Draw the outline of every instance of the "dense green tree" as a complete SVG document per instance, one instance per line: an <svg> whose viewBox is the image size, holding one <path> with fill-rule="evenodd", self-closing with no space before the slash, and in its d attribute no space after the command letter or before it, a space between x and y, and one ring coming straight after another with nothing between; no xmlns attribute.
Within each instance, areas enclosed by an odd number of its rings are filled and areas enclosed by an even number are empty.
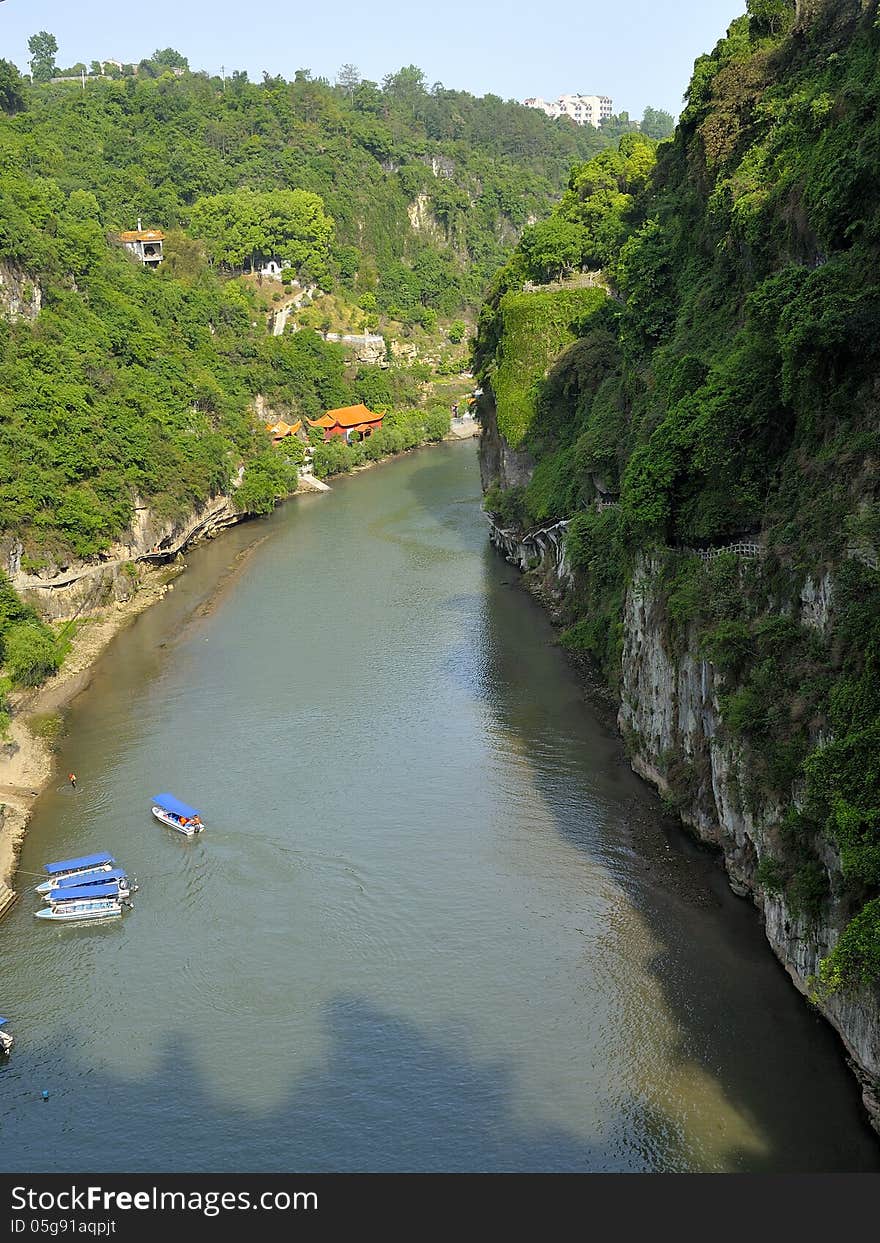
<svg viewBox="0 0 880 1243"><path fill-rule="evenodd" d="M22 111L26 106L23 80L16 66L7 60L0 58L0 110L8 114L12 114Z"/></svg>
<svg viewBox="0 0 880 1243"><path fill-rule="evenodd" d="M220 194L200 199L194 204L191 215L191 227L196 236L205 242L212 257L217 262L238 268L274 256L290 262L298 272L307 265L312 276L320 276L325 272L335 229L334 222L324 213L324 204L318 195L304 190L279 190L262 193L240 189L232 194Z"/></svg>
<svg viewBox="0 0 880 1243"><path fill-rule="evenodd" d="M150 58L150 62L159 69L173 69L177 68L186 70L190 69L188 59L175 49L169 47L161 50L157 49Z"/></svg>
<svg viewBox="0 0 880 1243"><path fill-rule="evenodd" d="M675 125L675 119L672 114L664 110L647 106L644 111L640 127L641 132L647 136L659 141L670 137L674 131Z"/></svg>
<svg viewBox="0 0 880 1243"><path fill-rule="evenodd" d="M37 621L23 621L12 624L4 635L5 666L14 684L25 687L37 685L60 666L61 656L56 638L47 627Z"/></svg>
<svg viewBox="0 0 880 1243"><path fill-rule="evenodd" d="M30 55L31 74L35 82L44 82L56 75L57 68L54 55L58 52L58 43L54 36L46 31L40 31L28 39L28 48Z"/></svg>

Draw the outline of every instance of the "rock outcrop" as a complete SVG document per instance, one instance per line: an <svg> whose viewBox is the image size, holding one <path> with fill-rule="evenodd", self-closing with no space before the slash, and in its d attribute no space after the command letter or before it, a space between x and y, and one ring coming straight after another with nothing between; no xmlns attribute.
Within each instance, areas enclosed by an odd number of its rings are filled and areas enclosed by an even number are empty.
<svg viewBox="0 0 880 1243"><path fill-rule="evenodd" d="M42 289L35 279L5 260L0 260L0 314L10 322L21 320L34 322L39 314L42 304Z"/></svg>
<svg viewBox="0 0 880 1243"><path fill-rule="evenodd" d="M482 486L484 491L495 483L504 490L527 485L534 470L534 460L528 452L513 450L500 432L498 426L495 400L490 388L484 385L484 393L479 400L478 413L483 429L480 450L480 465Z"/></svg>
<svg viewBox="0 0 880 1243"><path fill-rule="evenodd" d="M127 601L137 589L140 563L154 564L170 560L198 540L210 537L223 528L241 521L245 516L234 504L229 494L222 494L201 504L180 520L160 520L147 505L137 505L132 523L122 539L95 560L48 565L38 573L30 573L22 567L22 547L17 541L5 550L5 567L13 586L23 599L35 606L42 616L55 620L65 620L115 601Z"/></svg>

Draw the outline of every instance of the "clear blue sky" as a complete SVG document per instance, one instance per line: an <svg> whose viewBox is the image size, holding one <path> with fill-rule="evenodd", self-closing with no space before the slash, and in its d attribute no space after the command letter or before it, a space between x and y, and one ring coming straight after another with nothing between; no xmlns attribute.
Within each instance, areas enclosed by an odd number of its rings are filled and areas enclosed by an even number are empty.
<svg viewBox="0 0 880 1243"><path fill-rule="evenodd" d="M478 94L493 93L506 99L540 95L550 99L569 91L612 95L615 108L639 117L646 103L677 113L696 56L712 48L731 20L745 10L745 0L519 0L436 0L430 4L397 0L309 0L146 0L4 0L0 5L0 54L27 70L27 36L43 28L54 34L59 44L58 63L63 66L105 57L136 62L161 47L173 46L189 58L191 68L220 73L220 67L245 69L257 81L264 70L291 78L298 67L333 80L341 63L355 63L363 76L377 81L406 63L420 66L429 80Z"/></svg>

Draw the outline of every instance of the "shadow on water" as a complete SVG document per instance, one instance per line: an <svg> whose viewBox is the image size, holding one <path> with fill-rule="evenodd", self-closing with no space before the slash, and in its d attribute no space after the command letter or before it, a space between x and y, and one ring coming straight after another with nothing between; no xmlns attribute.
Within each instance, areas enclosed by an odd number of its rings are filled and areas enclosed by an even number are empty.
<svg viewBox="0 0 880 1243"><path fill-rule="evenodd" d="M532 761L532 777L554 815L559 834L581 851L604 862L649 929L655 950L643 965L660 986L677 1032L671 1055L683 1067L692 1066L711 1076L727 1101L764 1137L765 1157L751 1153L745 1168L774 1171L814 1168L880 1169L880 1147L863 1111L856 1079L845 1067L842 1047L829 1025L801 998L767 944L756 909L729 889L720 857L694 842L683 827L663 812L658 796L629 769L620 740L590 704L541 607L522 590L518 596L502 586L497 572L506 563L491 549L486 552L488 654L482 689L501 728ZM561 759L580 797L560 803L555 758ZM561 680L571 696L555 702L534 688L558 688ZM835 1156L822 1155L829 1131L842 1139ZM516 692L523 681L532 689L527 703Z"/></svg>
<svg viewBox="0 0 880 1243"><path fill-rule="evenodd" d="M5 1169L43 1172L77 1169L168 1172L176 1170L355 1171L648 1171L656 1168L661 1152L665 1170L687 1169L686 1159L676 1157L676 1138L663 1116L636 1100L603 1126L603 1138L591 1143L562 1129L537 1126L512 1115L510 1075L501 1064L479 1064L428 1038L411 1023L382 1012L358 997L339 997L326 1009L326 1053L319 1068L300 1071L293 1084L279 1082L277 1104L263 1115L218 1100L201 1076L189 1036L168 1036L156 1073L134 1081L59 1060L48 1079L36 1080L27 1050L18 1051L0 1072L0 1089L16 1110L15 1142L4 1148ZM95 1109L84 1106L84 1093L107 1123L96 1127ZM113 1156L108 1159L106 1125L114 1131ZM248 1049L229 1048L229 1058L248 1058ZM290 1049L290 1061L296 1069L297 1049ZM159 1140L144 1147L145 1134Z"/></svg>
<svg viewBox="0 0 880 1243"><path fill-rule="evenodd" d="M863 1110L857 1081L845 1066L842 1047L830 1026L802 999L768 945L754 907L730 891L720 858L694 842L680 824L664 813L657 795L629 767L618 735L589 700L580 680L560 646L544 609L523 589L518 575L487 542L483 553L485 595L451 597L446 604L460 613L466 632L448 657L447 670L490 708L495 727L510 740L510 750L528 758L533 780L562 837L579 852L605 865L649 931L653 951L641 965L661 989L675 1033L670 1055L682 1070L709 1077L726 1101L762 1139L763 1153L732 1154L729 1167L768 1171L880 1169L880 1146ZM411 489L427 506L436 493L430 474L441 465L429 462L409 480ZM452 503L438 513L452 540L459 538L461 514Z"/></svg>

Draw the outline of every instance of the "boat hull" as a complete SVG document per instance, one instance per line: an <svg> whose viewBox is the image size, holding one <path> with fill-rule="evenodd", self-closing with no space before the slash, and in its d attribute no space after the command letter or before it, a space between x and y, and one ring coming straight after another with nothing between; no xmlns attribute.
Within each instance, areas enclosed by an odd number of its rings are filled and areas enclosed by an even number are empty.
<svg viewBox="0 0 880 1243"><path fill-rule="evenodd" d="M75 904L71 904L71 908L57 907L48 907L34 912L35 917L44 921L53 922L71 922L122 917L123 910L118 902L101 907L90 904L74 909Z"/></svg>
<svg viewBox="0 0 880 1243"><path fill-rule="evenodd" d="M151 808L152 813L157 820L185 836L191 837L205 829L203 824L194 825L190 824L185 825L181 823L163 809L153 805Z"/></svg>

